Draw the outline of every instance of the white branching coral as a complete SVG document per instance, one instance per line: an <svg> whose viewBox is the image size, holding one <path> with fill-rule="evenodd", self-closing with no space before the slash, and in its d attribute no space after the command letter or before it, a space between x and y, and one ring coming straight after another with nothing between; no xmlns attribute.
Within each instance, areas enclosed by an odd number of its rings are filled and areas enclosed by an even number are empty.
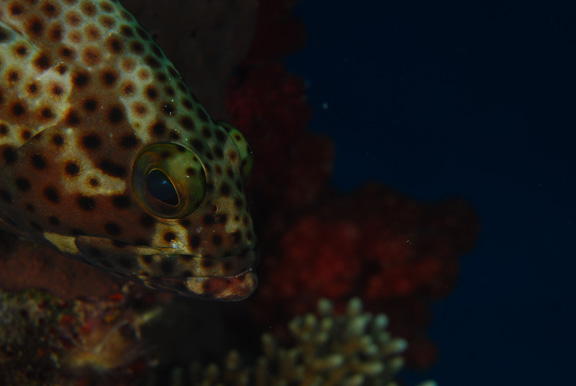
<svg viewBox="0 0 576 386"><path fill-rule="evenodd" d="M222 369L213 363L206 367L195 362L188 371L192 376L192 384L206 386L245 386L249 385L264 386L352 386L368 385L373 386L395 386L394 377L403 365L402 355L408 344L402 339L392 337L386 329L388 321L384 314L375 315L363 311L361 300L355 297L348 304L346 313L342 315L335 315L331 301L325 300L319 301L317 314L309 314L297 317L290 321L288 326L295 341L294 348L281 348L271 334L263 334L262 339L264 355L258 358L254 366L244 366L237 351L229 352ZM429 381L419 386L436 386L435 382ZM175 372L172 379L178 383L179 373Z"/></svg>

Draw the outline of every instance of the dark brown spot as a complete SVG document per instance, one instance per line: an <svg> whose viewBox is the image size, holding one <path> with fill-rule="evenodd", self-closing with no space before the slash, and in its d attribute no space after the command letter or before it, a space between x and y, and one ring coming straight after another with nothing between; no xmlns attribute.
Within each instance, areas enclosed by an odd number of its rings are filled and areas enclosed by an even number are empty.
<svg viewBox="0 0 576 386"><path fill-rule="evenodd" d="M140 224L145 228L149 228L155 224L156 220L152 217L149 215L146 214L142 216L140 220Z"/></svg>
<svg viewBox="0 0 576 386"><path fill-rule="evenodd" d="M96 149L100 147L101 143L101 138L96 134L88 134L88 135L83 136L81 141L84 148L89 149Z"/></svg>
<svg viewBox="0 0 576 386"><path fill-rule="evenodd" d="M27 55L28 53L28 48L23 44L16 47L15 51L18 56L23 57Z"/></svg>
<svg viewBox="0 0 576 386"><path fill-rule="evenodd" d="M99 164L99 168L105 173L112 176L117 177L125 177L126 173L126 169L122 165L115 163L115 162L108 159L103 159Z"/></svg>
<svg viewBox="0 0 576 386"><path fill-rule="evenodd" d="M80 71L73 75L72 81L76 87L81 88L85 87L89 82L90 78L88 73L83 71Z"/></svg>
<svg viewBox="0 0 576 386"><path fill-rule="evenodd" d="M169 243L172 241L174 241L176 238L176 236L174 232L169 232L171 231L164 233L164 240Z"/></svg>
<svg viewBox="0 0 576 386"><path fill-rule="evenodd" d="M36 94L36 93L38 90L38 86L33 82L28 85L28 92L31 94Z"/></svg>
<svg viewBox="0 0 576 386"><path fill-rule="evenodd" d="M92 112L96 110L98 106L98 103L96 99L92 98L88 98L84 100L83 105L84 109L89 112Z"/></svg>
<svg viewBox="0 0 576 386"><path fill-rule="evenodd" d="M114 106L109 110L108 117L109 121L113 124L117 124L123 121L124 119L124 111L122 107L118 106Z"/></svg>
<svg viewBox="0 0 576 386"><path fill-rule="evenodd" d="M222 159L223 157L223 151L221 147L219 146L215 146L213 149L215 155L217 159Z"/></svg>
<svg viewBox="0 0 576 386"><path fill-rule="evenodd" d="M203 137L207 139L210 139L212 136L212 131L207 127L203 127L202 132Z"/></svg>
<svg viewBox="0 0 576 386"><path fill-rule="evenodd" d="M19 177L15 179L15 184L18 189L23 192L30 190L31 186L30 182L27 178L21 177Z"/></svg>
<svg viewBox="0 0 576 386"><path fill-rule="evenodd" d="M21 137L24 141L27 141L31 136L31 131L28 129L24 129L20 131Z"/></svg>
<svg viewBox="0 0 576 386"><path fill-rule="evenodd" d="M200 246L201 240L199 236L198 235L194 235L190 237L190 243L191 247L196 248Z"/></svg>
<svg viewBox="0 0 576 386"><path fill-rule="evenodd" d="M121 234L123 232L122 231L119 225L113 222L110 222L105 224L104 228L107 233L112 236L117 236Z"/></svg>
<svg viewBox="0 0 576 386"><path fill-rule="evenodd" d="M42 118L47 119L51 119L55 116L54 115L51 109L47 107L46 107L41 110L41 114Z"/></svg>
<svg viewBox="0 0 576 386"><path fill-rule="evenodd" d="M227 134L225 132L221 130L217 130L215 133L216 138L220 143L224 143L225 142L227 138Z"/></svg>
<svg viewBox="0 0 576 386"><path fill-rule="evenodd" d="M120 54L123 50L123 45L121 40L116 36L110 36L106 41L106 45L109 51L114 54Z"/></svg>
<svg viewBox="0 0 576 386"><path fill-rule="evenodd" d="M9 131L8 126L4 124L0 124L0 136L2 136L2 137L7 135Z"/></svg>
<svg viewBox="0 0 576 386"><path fill-rule="evenodd" d="M141 42L137 41L133 41L130 45L130 49L133 53L137 54L141 54L144 52L145 48L143 44Z"/></svg>
<svg viewBox="0 0 576 386"><path fill-rule="evenodd" d="M59 56L68 59L73 59L75 55L75 51L72 48L64 46L59 48Z"/></svg>
<svg viewBox="0 0 576 386"><path fill-rule="evenodd" d="M73 176L73 177L78 175L80 171L80 167L79 166L76 162L72 161L68 161L65 165L65 171L69 176Z"/></svg>
<svg viewBox="0 0 576 386"><path fill-rule="evenodd" d="M20 117L26 113L26 108L23 102L17 101L12 104L11 109L10 109L12 114L16 117Z"/></svg>
<svg viewBox="0 0 576 386"><path fill-rule="evenodd" d="M49 186L44 189L43 193L46 199L54 203L59 203L59 195L57 189L53 187Z"/></svg>
<svg viewBox="0 0 576 386"><path fill-rule="evenodd" d="M63 145L64 143L64 139L62 135L58 134L54 134L52 137L52 143L58 147Z"/></svg>
<svg viewBox="0 0 576 386"><path fill-rule="evenodd" d="M126 96L132 96L136 90L136 89L135 85L131 82L126 82L122 87L122 93Z"/></svg>
<svg viewBox="0 0 576 386"><path fill-rule="evenodd" d="M135 135L131 133L123 136L120 141L120 145L125 148L132 148L136 147L138 143L138 139Z"/></svg>
<svg viewBox="0 0 576 386"><path fill-rule="evenodd" d="M42 170L46 168L47 166L47 164L44 158L39 154L34 154L32 157L32 164L34 168L38 170Z"/></svg>
<svg viewBox="0 0 576 386"><path fill-rule="evenodd" d="M161 64L157 58L153 56L147 56L145 59L145 63L152 68L156 69L160 67L161 65Z"/></svg>
<svg viewBox="0 0 576 386"><path fill-rule="evenodd" d="M113 205L117 208L127 208L131 206L131 201L129 197L125 195L116 195L114 196L113 197Z"/></svg>
<svg viewBox="0 0 576 386"><path fill-rule="evenodd" d="M183 127L188 130L193 130L195 127L193 120L190 117L186 116L180 120L180 121Z"/></svg>
<svg viewBox="0 0 576 386"><path fill-rule="evenodd" d="M64 90L61 85L56 84L51 88L51 92L53 96L57 97L63 94Z"/></svg>
<svg viewBox="0 0 576 386"><path fill-rule="evenodd" d="M95 207L95 201L92 197L86 196L79 196L77 200L78 207L82 209L82 210L89 211L93 210Z"/></svg>
<svg viewBox="0 0 576 386"><path fill-rule="evenodd" d="M229 184L225 182L224 182L221 187L220 190L220 194L223 196L229 196L231 193L231 188Z"/></svg>
<svg viewBox="0 0 576 386"><path fill-rule="evenodd" d="M176 112L174 105L170 103L164 103L161 108L164 114L168 116L170 116Z"/></svg>
<svg viewBox="0 0 576 386"><path fill-rule="evenodd" d="M63 35L63 31L62 26L58 24L54 24L49 27L48 34L49 39L53 42L60 42L62 39Z"/></svg>
<svg viewBox="0 0 576 386"><path fill-rule="evenodd" d="M91 178L89 181L89 185L93 187L98 187L100 184L99 180L95 178Z"/></svg>
<svg viewBox="0 0 576 386"><path fill-rule="evenodd" d="M65 120L66 118L66 123L71 126L77 126L80 122L80 116L76 110L72 109L70 109L67 114Z"/></svg>
<svg viewBox="0 0 576 386"><path fill-rule="evenodd" d="M49 224L53 226L57 226L60 225L60 221L57 217L53 216L49 216L48 219Z"/></svg>
<svg viewBox="0 0 576 386"><path fill-rule="evenodd" d="M220 246L222 243L222 239L220 235L214 235L212 241L215 246Z"/></svg>
<svg viewBox="0 0 576 386"><path fill-rule="evenodd" d="M44 24L40 18L32 18L27 21L27 32L31 35L38 37L39 36L43 33L44 29Z"/></svg>
<svg viewBox="0 0 576 386"><path fill-rule="evenodd" d="M113 70L110 69L103 71L101 75L102 82L103 82L105 86L111 87L115 85L117 81L118 77L117 73Z"/></svg>
<svg viewBox="0 0 576 386"><path fill-rule="evenodd" d="M162 122L156 122L156 123L152 125L152 133L158 136L164 135L166 131L166 127L164 123Z"/></svg>
<svg viewBox="0 0 576 386"><path fill-rule="evenodd" d="M204 109L203 108L199 108L197 112L198 116L198 117L202 122L207 123L208 123L210 119L208 115Z"/></svg>
<svg viewBox="0 0 576 386"><path fill-rule="evenodd" d="M143 255L145 256L141 256L141 261L148 265L149 263L150 265L153 261L152 257L148 255Z"/></svg>
<svg viewBox="0 0 576 386"><path fill-rule="evenodd" d="M22 14L23 14L24 10L21 4L14 3L10 5L9 11L12 16L18 16Z"/></svg>
<svg viewBox="0 0 576 386"><path fill-rule="evenodd" d="M41 9L44 14L49 17L53 17L58 16L58 15L60 11L58 7L54 4L51 2L46 2L42 4Z"/></svg>
<svg viewBox="0 0 576 386"><path fill-rule="evenodd" d="M155 87L151 86L148 86L146 89L146 94L150 100L154 100L157 98L158 94L158 93Z"/></svg>
<svg viewBox="0 0 576 386"><path fill-rule="evenodd" d="M185 99L182 101L182 105L188 110L193 110L193 103L189 99Z"/></svg>
<svg viewBox="0 0 576 386"><path fill-rule="evenodd" d="M204 147L203 143L199 140L197 139L193 139L191 143L194 149L199 152L203 152L204 148Z"/></svg>
<svg viewBox="0 0 576 386"><path fill-rule="evenodd" d="M13 201L12 195L7 191L3 189L0 189L0 197L4 202L8 203L12 203Z"/></svg>
<svg viewBox="0 0 576 386"><path fill-rule="evenodd" d="M19 81L20 79L20 74L19 72L15 70L10 70L12 71L8 71L7 76L9 82L11 83L15 83Z"/></svg>

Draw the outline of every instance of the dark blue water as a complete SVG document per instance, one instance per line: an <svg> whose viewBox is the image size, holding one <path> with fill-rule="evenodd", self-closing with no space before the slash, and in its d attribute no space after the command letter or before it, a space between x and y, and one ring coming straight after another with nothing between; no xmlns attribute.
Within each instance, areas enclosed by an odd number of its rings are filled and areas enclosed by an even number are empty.
<svg viewBox="0 0 576 386"><path fill-rule="evenodd" d="M407 376L412 385L418 379L433 378L443 385L521 385L566 384L572 381L573 349L576 342L575 326L576 224L576 26L573 8L521 2L502 2L496 7L471 3L401 2L303 0L296 11L306 24L309 35L307 48L288 59L288 68L309 81L309 99L315 113L311 129L331 134L338 144L334 183L347 190L369 179L377 179L419 199L432 200L454 195L463 196L476 207L482 220L482 233L476 250L463 258L460 284L451 296L435 305L435 320L430 333L440 346L441 359L428 374Z"/></svg>

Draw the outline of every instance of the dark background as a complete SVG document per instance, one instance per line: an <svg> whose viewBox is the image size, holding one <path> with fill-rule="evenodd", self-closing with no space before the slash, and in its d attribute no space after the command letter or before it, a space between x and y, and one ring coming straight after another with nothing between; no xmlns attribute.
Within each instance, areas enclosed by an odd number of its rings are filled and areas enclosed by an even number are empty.
<svg viewBox="0 0 576 386"><path fill-rule="evenodd" d="M441 386L464 385L522 385L569 384L573 377L576 316L574 310L576 176L575 134L576 122L576 27L574 7L524 2L500 2L497 7L480 3L397 2L302 0L296 13L305 23L309 34L306 48L288 59L287 67L307 80L309 100L315 112L311 129L332 135L337 144L334 184L343 189L352 189L368 179L379 180L423 201L458 195L473 203L482 220L482 233L476 250L462 259L461 281L450 297L434 305L435 319L430 332L440 349L440 360L427 374L408 374L409 385L421 379L434 378Z"/></svg>

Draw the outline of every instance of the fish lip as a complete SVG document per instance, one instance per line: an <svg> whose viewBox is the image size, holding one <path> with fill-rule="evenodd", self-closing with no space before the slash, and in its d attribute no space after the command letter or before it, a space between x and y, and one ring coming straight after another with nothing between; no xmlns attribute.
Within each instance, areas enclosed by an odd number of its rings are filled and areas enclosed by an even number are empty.
<svg viewBox="0 0 576 386"><path fill-rule="evenodd" d="M232 272L226 275L218 274L217 273L204 275L200 274L196 275L163 275L161 277L178 279L193 278L225 278L230 279L244 275L254 271L254 269L258 266L260 259L260 248L257 246L249 248L244 248L238 253L214 257L206 257L201 255L189 254L179 254L165 253L165 250L161 250L161 255L177 259L183 258L191 261L194 259L204 259L212 262L216 265L219 264L223 264L227 261L242 260L241 264L238 264ZM240 258L239 255L244 255L244 258Z"/></svg>

